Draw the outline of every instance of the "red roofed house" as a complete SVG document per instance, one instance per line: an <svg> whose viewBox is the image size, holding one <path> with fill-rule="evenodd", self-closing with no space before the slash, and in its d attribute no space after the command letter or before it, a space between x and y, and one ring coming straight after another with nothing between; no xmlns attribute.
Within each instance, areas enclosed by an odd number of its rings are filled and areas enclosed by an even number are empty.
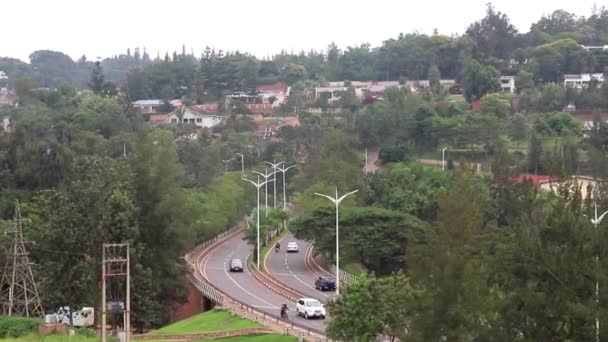
<svg viewBox="0 0 608 342"><path fill-rule="evenodd" d="M168 122L168 115L164 114L152 114L148 116L148 123L152 125L157 125L159 124Z"/></svg>
<svg viewBox="0 0 608 342"><path fill-rule="evenodd" d="M267 103L262 103L260 104L247 104L243 105L252 113L257 114L273 114L274 112L273 104Z"/></svg>
<svg viewBox="0 0 608 342"><path fill-rule="evenodd" d="M195 105L188 108L192 110L202 114L214 114L218 113L218 104L203 104L199 105Z"/></svg>

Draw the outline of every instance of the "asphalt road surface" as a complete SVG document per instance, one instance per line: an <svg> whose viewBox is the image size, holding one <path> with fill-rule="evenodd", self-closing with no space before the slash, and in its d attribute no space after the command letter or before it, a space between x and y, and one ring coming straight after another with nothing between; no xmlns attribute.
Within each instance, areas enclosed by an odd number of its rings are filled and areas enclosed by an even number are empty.
<svg viewBox="0 0 608 342"><path fill-rule="evenodd" d="M313 271L309 269L305 262L307 249L311 246L308 242L295 239L291 233L283 238L280 242L281 247L279 252L271 251L266 261L266 268L273 277L288 287L308 297L317 299L322 302L326 302L336 294L332 291L323 292L315 289L314 284L317 276ZM286 253L287 244L292 241L297 243L299 247L299 252L295 253Z"/></svg>
<svg viewBox="0 0 608 342"><path fill-rule="evenodd" d="M267 288L256 280L249 271L247 263L248 256L252 253L252 249L243 239L243 233L241 233L226 241L209 255L204 262L199 265L199 271L207 275L209 281L229 296L260 311L276 315L280 315L280 308L283 303L287 304L289 309L288 315L290 321L296 322L306 327L317 329L324 331L326 324L325 320L317 319L307 320L302 317L295 316L295 303L291 302ZM229 272L229 263L232 258L237 258L241 259L245 267L244 273Z"/></svg>

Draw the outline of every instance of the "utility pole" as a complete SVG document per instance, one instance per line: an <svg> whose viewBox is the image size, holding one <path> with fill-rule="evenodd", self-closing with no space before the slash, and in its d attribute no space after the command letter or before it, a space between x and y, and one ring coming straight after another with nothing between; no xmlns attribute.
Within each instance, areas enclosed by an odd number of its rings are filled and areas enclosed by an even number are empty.
<svg viewBox="0 0 608 342"><path fill-rule="evenodd" d="M102 255L102 313L101 342L107 342L107 336L106 322L107 308L106 288L108 280L112 280L113 277L125 277L126 283L125 293L122 312L124 325L125 339L126 342L130 342L130 254L129 243L123 243L121 244L103 244ZM116 304L113 300L112 304ZM112 298L115 300L118 298Z"/></svg>
<svg viewBox="0 0 608 342"><path fill-rule="evenodd" d="M28 257L29 253L25 249L26 242L23 237L23 222L18 201L15 201L15 210L13 222L12 226L4 233L11 238L10 246L6 253L6 265L3 273L1 285L1 297L3 310L3 314L9 316L16 315L30 317L43 317L44 311L39 298L37 287Z"/></svg>

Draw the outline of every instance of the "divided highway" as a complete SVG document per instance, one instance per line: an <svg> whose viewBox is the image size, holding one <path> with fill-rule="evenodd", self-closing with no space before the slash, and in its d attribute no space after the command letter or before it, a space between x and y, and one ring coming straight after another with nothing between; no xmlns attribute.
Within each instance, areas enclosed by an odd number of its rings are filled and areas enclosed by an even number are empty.
<svg viewBox="0 0 608 342"><path fill-rule="evenodd" d="M324 292L314 289L315 280L321 275L326 276L332 276L320 270L316 271L312 270L307 263L308 258L312 248L311 244L305 241L295 239L293 235L289 233L280 241L281 249L278 253L272 250L265 261L266 269L270 275L284 285L308 297L314 298L326 303L331 298L336 294L333 292ZM297 242L299 249L299 253L286 253L287 244L292 241Z"/></svg>
<svg viewBox="0 0 608 342"><path fill-rule="evenodd" d="M253 249L243 239L242 232L222 243L204 258L197 260L197 270L212 284L230 297L256 309L274 315L279 315L281 304L286 303L289 309L289 320L311 329L325 331L326 320L308 320L295 316L295 303L283 297L269 289L255 279L246 262ZM234 258L242 259L245 269L243 273L229 272L229 261ZM309 275L313 280L314 285L314 276ZM318 295L314 298L322 299Z"/></svg>

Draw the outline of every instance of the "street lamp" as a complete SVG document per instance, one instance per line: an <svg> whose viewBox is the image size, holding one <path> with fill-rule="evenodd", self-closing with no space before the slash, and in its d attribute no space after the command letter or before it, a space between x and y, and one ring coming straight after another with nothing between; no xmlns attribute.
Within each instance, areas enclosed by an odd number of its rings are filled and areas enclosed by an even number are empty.
<svg viewBox="0 0 608 342"><path fill-rule="evenodd" d="M445 152L447 149L447 147L444 147L442 150L442 171L445 171Z"/></svg>
<svg viewBox="0 0 608 342"><path fill-rule="evenodd" d="M328 199L335 204L336 208L336 294L339 295L339 283L340 285L339 268L339 206L340 202L348 196L357 192L358 190L353 191L349 193L345 194L341 197L338 198L338 191L336 186L336 193L335 198L330 196L318 193L313 194L324 197Z"/></svg>
<svg viewBox="0 0 608 342"><path fill-rule="evenodd" d="M365 149L365 167L364 165L365 174L369 173L368 172L368 151L366 147Z"/></svg>
<svg viewBox="0 0 608 342"><path fill-rule="evenodd" d="M278 167L278 171L282 172L283 180L283 209L285 212L286 208L286 185L285 174L288 170L297 166L298 165L294 165L284 168Z"/></svg>
<svg viewBox="0 0 608 342"><path fill-rule="evenodd" d="M236 158L231 158L226 160L222 160L225 164L225 171L227 174L228 170L228 167L229 163L235 159Z"/></svg>
<svg viewBox="0 0 608 342"><path fill-rule="evenodd" d="M265 178L265 199L266 215L266 217L268 213L267 192L267 186L268 178L276 173L277 172L273 172L269 174L267 169L265 169L265 173L263 173L256 171L251 171ZM275 177L274 177L275 179L277 178Z"/></svg>
<svg viewBox="0 0 608 342"><path fill-rule="evenodd" d="M277 169L280 164L285 163L283 162L276 163L276 161L273 163L272 163L265 161L265 163L269 164L272 168L275 173L277 172ZM276 176L274 179L274 185L273 187L274 195L273 199L274 203L274 208L276 208Z"/></svg>
<svg viewBox="0 0 608 342"><path fill-rule="evenodd" d="M267 180L261 183L260 182L260 178L258 175L257 182L255 182L245 178L241 178L244 180L251 183L252 184L256 187L257 197L257 212L256 217L257 221L256 225L257 231L257 256L256 254L257 267L259 270L260 252L260 234L259 230L260 226L259 209L260 195L260 190L261 186L262 186L268 182Z"/></svg>
<svg viewBox="0 0 608 342"><path fill-rule="evenodd" d="M244 155L240 153L236 153L236 155L240 156L241 160L242 172L243 175L244 173Z"/></svg>
<svg viewBox="0 0 608 342"><path fill-rule="evenodd" d="M598 227L605 215L608 214L608 211L605 212L598 217L597 204L595 204L595 209L594 218L591 218L591 223L595 226L596 237L598 233ZM596 280L595 295L595 299L597 308L599 311L599 280ZM596 310L596 342L599 342L600 324L598 316ZM595 256L596 266L596 273L599 266L599 254Z"/></svg>

